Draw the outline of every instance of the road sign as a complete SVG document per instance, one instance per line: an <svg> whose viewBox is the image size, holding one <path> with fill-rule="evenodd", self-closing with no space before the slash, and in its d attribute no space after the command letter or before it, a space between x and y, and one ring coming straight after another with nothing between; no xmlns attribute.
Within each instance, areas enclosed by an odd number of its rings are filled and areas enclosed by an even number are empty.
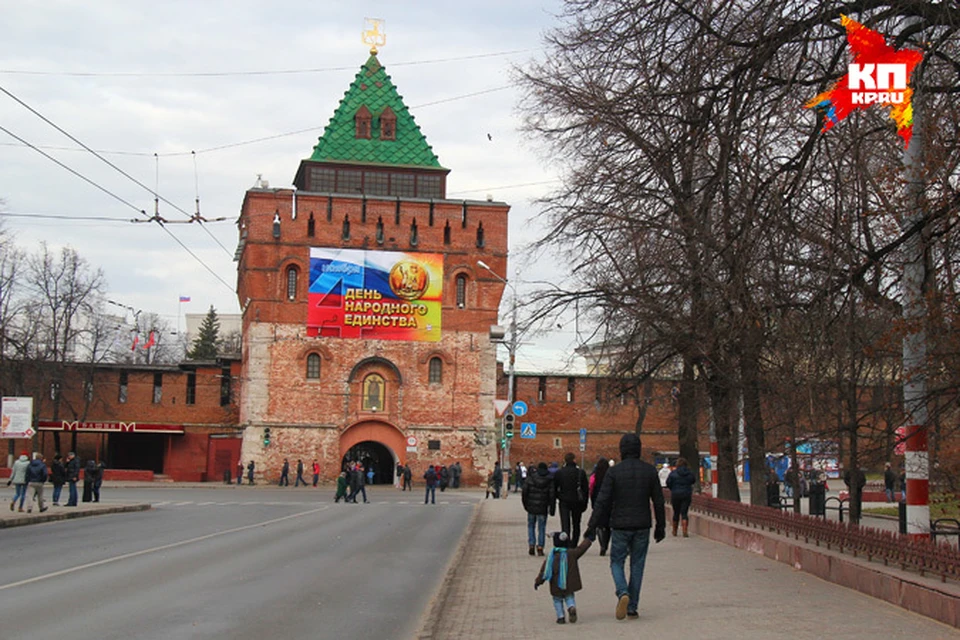
<svg viewBox="0 0 960 640"><path fill-rule="evenodd" d="M497 418L498 417L502 416L504 412L508 408L509 404L507 400L501 399L494 399L494 405Z"/></svg>
<svg viewBox="0 0 960 640"><path fill-rule="evenodd" d="M521 423L521 438L532 439L536 437L536 432L537 424L524 422L525 423Z"/></svg>
<svg viewBox="0 0 960 640"><path fill-rule="evenodd" d="M407 452L416 452L417 450L418 440L416 436L411 435L407 437L406 442L406 448Z"/></svg>
<svg viewBox="0 0 960 640"><path fill-rule="evenodd" d="M587 432L586 428L582 428L579 430L580 442L581 445L585 445ZM581 450L583 450L582 447Z"/></svg>
<svg viewBox="0 0 960 640"><path fill-rule="evenodd" d="M527 414L528 410L527 404L523 401L518 400L513 403L512 408L512 413L518 417L521 417Z"/></svg>
<svg viewBox="0 0 960 640"><path fill-rule="evenodd" d="M585 451L585 443L580 443L580 451L583 452Z"/></svg>

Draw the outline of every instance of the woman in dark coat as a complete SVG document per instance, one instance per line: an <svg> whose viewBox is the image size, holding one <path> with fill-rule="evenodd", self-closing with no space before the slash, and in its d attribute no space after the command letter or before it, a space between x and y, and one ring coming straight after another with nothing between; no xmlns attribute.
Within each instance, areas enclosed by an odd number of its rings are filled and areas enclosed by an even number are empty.
<svg viewBox="0 0 960 640"><path fill-rule="evenodd" d="M607 475L607 471L610 467L610 461L601 456L590 475L590 508L592 509L597 500L597 496L600 492L600 487L603 483L603 477ZM600 545L600 555L604 556L607 555L607 545L610 544L610 530L605 527L597 527L597 541Z"/></svg>
<svg viewBox="0 0 960 640"><path fill-rule="evenodd" d="M96 462L92 459L89 459L86 464L84 471L82 502L91 502L93 498L92 494L97 472Z"/></svg>
<svg viewBox="0 0 960 640"><path fill-rule="evenodd" d="M696 477L689 467L685 458L679 457L675 469L670 473L667 479L667 487L670 491L673 514L672 535L677 536L678 523L682 522L682 537L689 537L688 530L689 517L688 512L692 499L693 487L696 482Z"/></svg>
<svg viewBox="0 0 960 640"><path fill-rule="evenodd" d="M53 485L53 504L58 507L62 488L66 482L66 469L60 454L56 454L52 463L50 479Z"/></svg>

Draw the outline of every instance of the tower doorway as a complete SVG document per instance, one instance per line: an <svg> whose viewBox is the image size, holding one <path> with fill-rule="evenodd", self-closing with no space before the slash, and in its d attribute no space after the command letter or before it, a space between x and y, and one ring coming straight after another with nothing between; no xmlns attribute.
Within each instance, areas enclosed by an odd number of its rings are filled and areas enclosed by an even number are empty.
<svg viewBox="0 0 960 640"><path fill-rule="evenodd" d="M393 484L395 467L398 460L387 446L375 441L367 440L358 443L352 446L343 457L341 461L341 469L345 468L350 462L360 462L363 466L365 473L372 469L374 473L372 484Z"/></svg>

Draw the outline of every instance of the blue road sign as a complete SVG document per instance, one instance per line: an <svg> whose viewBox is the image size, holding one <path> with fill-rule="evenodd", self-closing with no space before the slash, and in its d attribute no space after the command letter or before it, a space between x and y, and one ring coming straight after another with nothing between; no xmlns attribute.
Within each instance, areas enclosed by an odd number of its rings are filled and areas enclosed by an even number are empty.
<svg viewBox="0 0 960 640"><path fill-rule="evenodd" d="M536 433L537 423L525 423L521 423L521 438L532 439L536 437Z"/></svg>
<svg viewBox="0 0 960 640"><path fill-rule="evenodd" d="M512 411L515 416L521 417L527 414L528 410L527 404L523 401L518 400L513 403L512 407Z"/></svg>
<svg viewBox="0 0 960 640"><path fill-rule="evenodd" d="M587 432L586 428L581 428L579 431L580 441L581 445L586 443L586 438Z"/></svg>

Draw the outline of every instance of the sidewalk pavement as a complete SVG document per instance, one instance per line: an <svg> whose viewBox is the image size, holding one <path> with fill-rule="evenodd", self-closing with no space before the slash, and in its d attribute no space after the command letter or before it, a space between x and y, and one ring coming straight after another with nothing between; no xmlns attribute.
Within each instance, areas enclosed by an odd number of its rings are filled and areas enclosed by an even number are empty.
<svg viewBox="0 0 960 640"><path fill-rule="evenodd" d="M670 537L658 545L651 541L640 599L640 619L617 621L614 615L616 600L607 557L599 557L596 542L579 563L584 589L576 594L579 622L558 626L547 585L535 592L532 584L544 558L528 556L526 518L519 496L512 495L506 500L482 500L416 637L420 640L435 640L455 638L498 639L586 638L699 637L749 639L788 636L795 638L958 638L958 630L885 602L823 580L780 562L692 534L690 538ZM548 518L548 551L550 531L559 530L559 519Z"/></svg>
<svg viewBox="0 0 960 640"><path fill-rule="evenodd" d="M150 510L151 504L102 503L79 503L76 507L54 506L47 500L47 510L42 513L36 508L30 513L9 510L9 502L3 501L0 505L0 529L70 519L109 514Z"/></svg>

